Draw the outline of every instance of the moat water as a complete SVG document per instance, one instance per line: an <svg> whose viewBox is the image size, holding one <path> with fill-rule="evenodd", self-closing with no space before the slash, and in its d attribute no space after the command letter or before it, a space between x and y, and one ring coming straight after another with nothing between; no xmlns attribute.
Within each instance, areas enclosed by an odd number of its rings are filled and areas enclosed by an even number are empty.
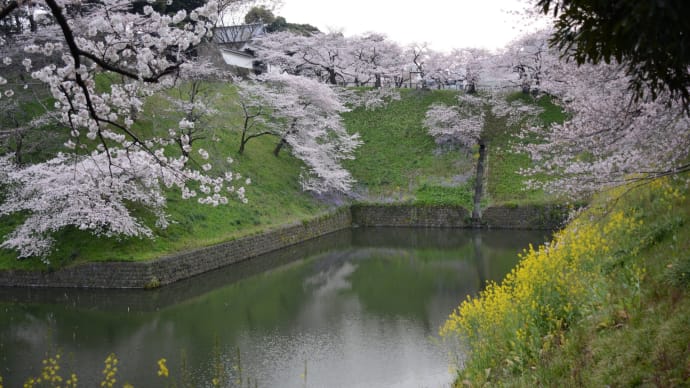
<svg viewBox="0 0 690 388"><path fill-rule="evenodd" d="M100 387L105 358L113 352L119 360L116 386L129 382L136 387L182 386L185 382L195 387L212 386L212 380L222 371L221 384L228 386L292 387L448 387L454 376L448 350L438 340L437 330L454 308L468 295L475 295L488 280L498 281L517 264L517 253L529 245L544 242L549 235L542 231L478 231L459 229L360 228L339 232L155 290L0 289L0 371L5 387L19 387L31 376L39 376L45 355L59 352L63 378L75 371L81 387ZM164 357L170 373L167 378L159 377L157 361Z"/></svg>

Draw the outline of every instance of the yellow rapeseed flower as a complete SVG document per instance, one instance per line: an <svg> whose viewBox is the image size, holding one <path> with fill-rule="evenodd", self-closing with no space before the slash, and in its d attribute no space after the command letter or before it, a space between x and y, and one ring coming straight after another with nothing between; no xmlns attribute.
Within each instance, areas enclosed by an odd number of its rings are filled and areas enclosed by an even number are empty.
<svg viewBox="0 0 690 388"><path fill-rule="evenodd" d="M76 388L78 380L76 374L72 373L70 377L67 381L66 383L66 387L69 387Z"/></svg>
<svg viewBox="0 0 690 388"><path fill-rule="evenodd" d="M530 246L519 255L521 261L505 278L501 284L491 283L477 297L464 300L457 309L451 313L439 332L442 337L459 337L467 343L472 351L472 356L466 362L467 377L471 380L478 376L479 385L488 378L482 371L500 369L530 362L529 358L538 354L540 350L552 345L546 341L563 344L563 331L587 309L596 299L598 290L605 288L606 279L601 276L601 266L627 241L639 241L644 223L640 211L634 208L612 210L604 207L591 209L589 217L581 217L570 223L566 229L555 234L551 243L535 248ZM677 199L681 194L675 190L667 190L663 193L664 183L655 181L654 184L666 198ZM630 282L639 282L644 276L644 269L632 268Z"/></svg>
<svg viewBox="0 0 690 388"><path fill-rule="evenodd" d="M157 373L158 373L158 376L164 377L168 377L169 375L169 371L166 365L166 361L168 361L164 358L160 358L162 359L158 360L158 365L159 369Z"/></svg>
<svg viewBox="0 0 690 388"><path fill-rule="evenodd" d="M117 366L118 360L114 353L110 353L107 357L104 362L105 366L104 370L102 371L104 378L100 385L103 387L111 388L115 385L116 381Z"/></svg>

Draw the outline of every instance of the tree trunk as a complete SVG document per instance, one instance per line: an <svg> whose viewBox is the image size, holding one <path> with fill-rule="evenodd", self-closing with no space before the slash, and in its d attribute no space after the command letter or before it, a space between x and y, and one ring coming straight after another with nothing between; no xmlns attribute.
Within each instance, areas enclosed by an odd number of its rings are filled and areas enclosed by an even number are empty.
<svg viewBox="0 0 690 388"><path fill-rule="evenodd" d="M337 76L336 72L332 69L328 68L330 69L327 69L329 75L328 79L329 83L333 85L337 85L337 81L336 76Z"/></svg>
<svg viewBox="0 0 690 388"><path fill-rule="evenodd" d="M238 152L241 156L243 154L245 147L245 146L248 141L246 134L247 133L248 123L249 117L248 119L247 113L245 108L245 117L244 126L241 135L241 139L240 146Z"/></svg>
<svg viewBox="0 0 690 388"><path fill-rule="evenodd" d="M488 271L486 262L483 254L481 234L479 233L474 234L472 239L473 241L475 266L477 270L478 279L480 284L484 285L488 279Z"/></svg>
<svg viewBox="0 0 690 388"><path fill-rule="evenodd" d="M474 83L469 83L467 86L467 88L466 93L471 94L477 93L476 92L476 87Z"/></svg>
<svg viewBox="0 0 690 388"><path fill-rule="evenodd" d="M375 76L375 80L374 87L377 88L381 88L381 76L380 74L376 74Z"/></svg>
<svg viewBox="0 0 690 388"><path fill-rule="evenodd" d="M280 154L279 153L285 144L287 144L287 140L286 142L285 138L281 138L281 139L276 146L273 152L276 157Z"/></svg>
<svg viewBox="0 0 690 388"><path fill-rule="evenodd" d="M479 141L479 158L477 164L475 183L475 190L473 202L472 220L473 226L479 226L481 221L481 200L483 192L484 167L486 155L486 145L484 140L480 138Z"/></svg>
<svg viewBox="0 0 690 388"><path fill-rule="evenodd" d="M15 21L15 25L16 31L17 33L21 33L24 32L23 25L19 16L15 13L14 17Z"/></svg>
<svg viewBox="0 0 690 388"><path fill-rule="evenodd" d="M36 32L37 30L37 24L34 18L33 12L30 8L28 18L30 26L30 31L32 32Z"/></svg>
<svg viewBox="0 0 690 388"><path fill-rule="evenodd" d="M23 134L18 132L15 138L15 162L18 166L22 164L22 156L23 138Z"/></svg>
<svg viewBox="0 0 690 388"><path fill-rule="evenodd" d="M190 156L189 152L184 149L182 139L178 137L175 140L180 148L180 150L182 154L186 159L187 157L187 161L189 161L189 156ZM189 144L191 147L191 142Z"/></svg>

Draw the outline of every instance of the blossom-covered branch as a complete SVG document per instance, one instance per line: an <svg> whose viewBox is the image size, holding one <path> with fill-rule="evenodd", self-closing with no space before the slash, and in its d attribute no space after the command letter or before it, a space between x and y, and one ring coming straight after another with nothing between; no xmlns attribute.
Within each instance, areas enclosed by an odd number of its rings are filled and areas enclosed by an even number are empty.
<svg viewBox="0 0 690 388"><path fill-rule="evenodd" d="M624 67L616 63L578 66L571 63L559 62L550 69L550 76L542 82L542 87L551 94L558 97L571 118L564 123L544 128L536 127L526 130L540 137L543 141L523 147L537 163L525 174L549 174L555 179L547 181L536 180L531 183L552 191L565 192L575 196L586 194L608 187L687 171L687 159L690 146L690 118L684 114L685 107L680 98L669 93L662 93L654 100L650 97L635 99L634 91L629 90L630 79Z"/></svg>
<svg viewBox="0 0 690 388"><path fill-rule="evenodd" d="M69 225L106 235L151 236L150 228L129 212L127 204L139 203L157 214L160 225L164 226L165 187L177 187L185 198L198 197L198 202L214 205L227 203L229 193L245 203L244 189L228 183L239 178L222 165L224 176L208 162L209 153L202 149L192 150L192 142L199 137L190 134L196 113L203 113L201 105L195 104L174 128L156 132L134 124L142 113L146 98L206 70L207 66L197 63L190 65L192 50L210 36L220 11L217 1L212 0L195 9L168 14L158 12L150 5L144 5L140 12L134 12L130 1L84 2L77 0L46 0L8 3L1 11L0 20L16 12L40 19L32 32L20 31L16 36L0 41L0 50L4 58L0 67L18 64L0 78L0 91L5 98L15 98L28 92L16 88L27 75L45 85L52 98L50 114L70 130L65 153L44 162L31 165L19 165L10 162L11 155L4 155L0 173L6 186L0 214L23 212L28 215L24 223L8 236L2 246L18 249L21 257L47 254L51 246L50 233ZM198 170L187 163L193 154L202 160Z"/></svg>
<svg viewBox="0 0 690 388"><path fill-rule="evenodd" d="M301 176L302 189L319 193L330 191L348 192L354 182L350 174L341 164L342 160L353 158L354 151L360 143L358 134L348 134L339 114L348 110L338 99L337 95L329 86L309 78L284 74L265 74L252 81L239 82L242 105L245 112L245 126L242 136L243 145L252 138L269 134L275 136L279 139L274 151L277 156L283 147L288 146L292 154L303 161L306 167ZM251 129L256 124L256 130ZM248 130L255 131L248 134Z"/></svg>

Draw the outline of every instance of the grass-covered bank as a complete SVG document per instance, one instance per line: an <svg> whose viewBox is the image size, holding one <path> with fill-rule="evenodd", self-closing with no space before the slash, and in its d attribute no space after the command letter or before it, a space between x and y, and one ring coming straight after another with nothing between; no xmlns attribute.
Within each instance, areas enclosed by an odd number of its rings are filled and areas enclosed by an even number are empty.
<svg viewBox="0 0 690 388"><path fill-rule="evenodd" d="M469 354L462 364L456 382L457 386L589 386L636 386L640 385L679 386L690 384L690 298L690 260L687 253L690 249L690 203L685 194L685 180L673 181L667 178L632 190L618 199L623 190L601 194L589 209L572 222L548 245L525 252L521 262L500 285L490 284L478 298L467 299L449 318L440 331L445 339L468 349Z"/></svg>
<svg viewBox="0 0 690 388"><path fill-rule="evenodd" d="M432 103L456 104L458 92L446 90L432 90L402 89L400 100L392 102L384 108L373 110L359 109L343 114L348 131L360 133L363 143L356 153L356 159L345 164L359 184L354 190L360 199L369 202L416 202L420 204L455 204L471 209L472 197L473 156L465 151L456 149L440 149L422 125L427 110Z"/></svg>
<svg viewBox="0 0 690 388"><path fill-rule="evenodd" d="M422 124L427 110L434 102L452 106L457 104L457 92L446 90L402 90L401 100L392 102L383 109L369 110L359 108L343 115L349 131L361 133L363 144L356 153L356 159L347 163L347 167L358 181L357 196L365 202L409 202L421 205L459 205L471 210L473 206L475 171L478 155L477 148L470 151L448 145L438 146ZM486 168L483 207L494 205L507 205L543 204L557 202L557 198L537 189L529 189L526 185L527 178L520 173L521 169L529 168L532 162L528 155L513 151L516 144L539 140L519 136L523 125L547 125L565 120L564 112L546 96L537 98L517 92L507 96L508 103L517 100L525 104L538 106L543 111L536 117L528 116L517 122L509 124L506 119L489 114L484 125L484 131L488 146L488 163Z"/></svg>
<svg viewBox="0 0 690 388"><path fill-rule="evenodd" d="M533 165L529 155L512 150L517 145L524 144L539 140L532 137L518 137L524 125L548 126L554 123L563 123L565 115L561 108L557 105L547 96L534 97L517 91L507 97L508 102L512 102L517 100L524 104L536 106L542 110L536 117L527 117L516 123L509 124L506 119L500 119L490 115L485 124L485 131L489 144L485 195L487 204L496 205L540 204L554 202L562 202L558 198L539 189L529 188L526 183L528 178L520 173L520 169L527 169ZM534 177L541 179L547 179L544 177Z"/></svg>

